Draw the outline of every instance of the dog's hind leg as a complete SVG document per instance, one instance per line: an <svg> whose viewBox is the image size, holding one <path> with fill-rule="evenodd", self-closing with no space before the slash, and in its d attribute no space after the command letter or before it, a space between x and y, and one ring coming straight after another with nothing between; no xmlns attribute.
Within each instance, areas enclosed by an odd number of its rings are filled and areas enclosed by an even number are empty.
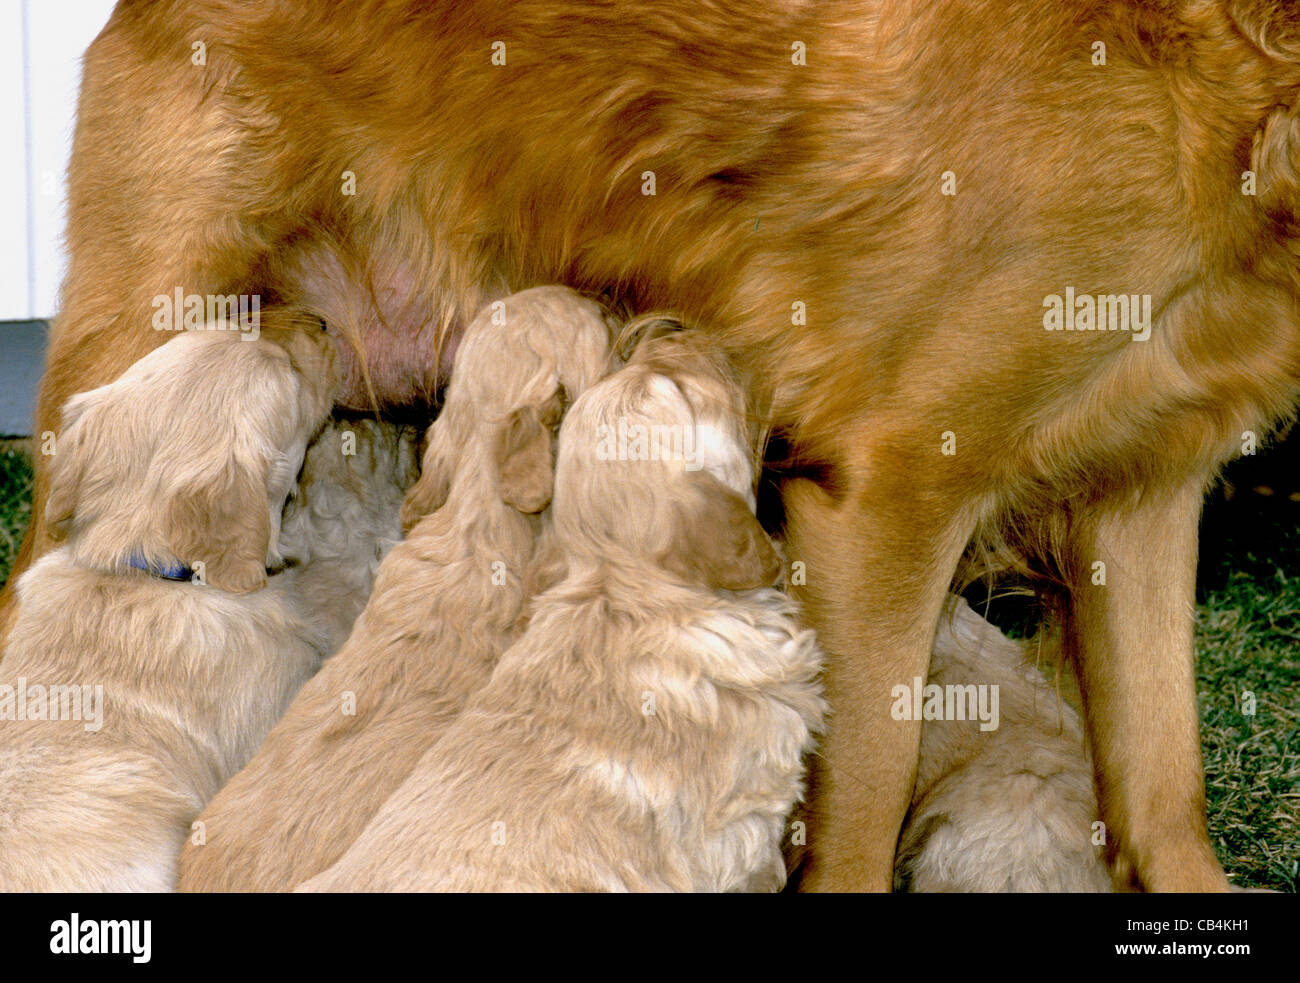
<svg viewBox="0 0 1300 983"><path fill-rule="evenodd" d="M1204 485L1195 481L1173 492L1160 492L1081 519L1071 544L1074 575L1068 642L1082 677L1088 733L1093 751L1102 819L1107 827L1107 847L1117 887L1164 891L1227 890L1227 882L1207 834L1194 671L1194 590L1197 554L1197 527Z"/></svg>
<svg viewBox="0 0 1300 983"><path fill-rule="evenodd" d="M799 592L807 620L815 628L828 655L826 683L831 709L829 730L814 765L805 819L808 851L799 889L820 891L891 890L896 841L911 798L922 726L908 696L906 719L899 719L891 693L901 685L911 694L915 678L925 681L937 621L955 568L975 524L969 506L941 494L923 495L913 484L917 469L893 467L853 478L838 498L807 479L788 481L784 490L790 560L805 562L807 585Z"/></svg>

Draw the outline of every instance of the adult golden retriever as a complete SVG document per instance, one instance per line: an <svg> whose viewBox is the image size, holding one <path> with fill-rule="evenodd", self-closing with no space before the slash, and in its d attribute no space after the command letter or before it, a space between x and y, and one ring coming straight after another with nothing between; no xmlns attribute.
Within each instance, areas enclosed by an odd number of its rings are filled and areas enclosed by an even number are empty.
<svg viewBox="0 0 1300 983"><path fill-rule="evenodd" d="M892 719L890 689L924 673L946 587L971 540L1017 547L1065 590L1066 645L1078 665L1116 883L1160 891L1226 888L1206 833L1193 675L1192 599L1201 495L1219 465L1289 412L1300 390L1300 113L1300 11L1276 0L851 0L819 2L404 0L124 0L88 53L70 181L71 266L38 405L39 430L53 430L64 398L107 381L168 335L153 328L162 296L253 294L307 306L354 342L350 403L401 401L431 390L454 350L455 329L495 296L550 281L613 295L632 309L669 309L711 329L749 383L753 411L781 437L790 558L806 563L805 608L832 660L827 689L835 714L815 783L805 887L886 889L916 764L919 722ZM35 522L19 567L50 547L48 526ZM38 468L35 515L44 508L48 474Z"/></svg>

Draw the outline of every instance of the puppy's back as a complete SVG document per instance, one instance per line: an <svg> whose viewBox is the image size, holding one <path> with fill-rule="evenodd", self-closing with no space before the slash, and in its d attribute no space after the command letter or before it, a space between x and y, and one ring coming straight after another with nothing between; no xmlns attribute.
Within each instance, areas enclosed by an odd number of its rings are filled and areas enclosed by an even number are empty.
<svg viewBox="0 0 1300 983"><path fill-rule="evenodd" d="M803 763L825 709L815 680L822 658L811 632L797 628L789 602L774 590L726 601L677 587L673 613L627 618L629 603L611 607L609 596L562 583L540 598L525 635L506 652L491 679L334 866L301 887L306 891L703 891L775 889L785 880L779 845L786 815L802 793Z"/></svg>
<svg viewBox="0 0 1300 983"><path fill-rule="evenodd" d="M24 575L18 589L23 605L8 642L0 683L25 691L30 705L36 686L78 686L96 692L97 720L35 719L0 721L0 890L172 890L176 855L202 805L244 762L322 654L300 635L283 592L272 587L249 595L235 595L191 584L165 582L144 574L106 575L73 564L65 547L46 555Z"/></svg>
<svg viewBox="0 0 1300 983"><path fill-rule="evenodd" d="M6 790L0 808L0 892L168 892L175 886L175 863L190 822L202 807L201 797L186 793L174 769L156 755L106 742L104 747L94 747L94 736L77 732L81 724L26 723L21 734L10 731L0 755L0 788ZM52 726L65 732L52 737Z"/></svg>
<svg viewBox="0 0 1300 983"><path fill-rule="evenodd" d="M895 875L896 888L919 892L1108 892L1109 877L1093 839L1098 806L1079 717L1025 660L1025 651L959 600L951 621L942 620L936 637L928 682L939 686L972 684L998 687L1000 718L995 729L986 733L975 720L927 720L923 723L919 769L913 806L901 835Z"/></svg>

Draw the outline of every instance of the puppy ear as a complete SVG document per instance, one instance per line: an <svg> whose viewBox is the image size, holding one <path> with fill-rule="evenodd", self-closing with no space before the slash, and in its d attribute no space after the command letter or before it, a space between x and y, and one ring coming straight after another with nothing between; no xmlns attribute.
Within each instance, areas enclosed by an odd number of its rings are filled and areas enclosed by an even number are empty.
<svg viewBox="0 0 1300 983"><path fill-rule="evenodd" d="M618 358L624 362L632 360L636 350L663 336L673 334L683 329L683 325L673 317L667 314L651 313L632 318L618 332L612 347Z"/></svg>
<svg viewBox="0 0 1300 983"><path fill-rule="evenodd" d="M554 473L552 450L552 415L547 407L540 408L529 405L513 410L498 438L496 457L499 473L500 496L505 503L524 513L540 513L549 505L552 496Z"/></svg>
<svg viewBox="0 0 1300 983"><path fill-rule="evenodd" d="M419 476L405 494L400 512L403 531L407 532L425 516L442 507L450 491L451 465L443 446L447 441L442 439L450 425L451 421L443 419L432 424L426 433L426 447L423 455Z"/></svg>
<svg viewBox="0 0 1300 983"><path fill-rule="evenodd" d="M92 393L88 392L72 397L64 407L59 434L55 437L54 454L50 456L49 473L49 488L46 498L45 519L52 537L57 540L65 537L78 507L80 490L86 467L86 447L82 429L77 425L93 402Z"/></svg>
<svg viewBox="0 0 1300 983"><path fill-rule="evenodd" d="M445 404L440 414L425 434L425 448L422 456L419 476L406 492L400 513L403 531L407 532L424 517L442 507L448 497L456 463L465 450L472 428L472 421L464 420L457 403Z"/></svg>
<svg viewBox="0 0 1300 983"><path fill-rule="evenodd" d="M689 506L678 506L679 517L674 526L671 546L660 562L665 568L691 583L702 583L715 589L742 590L773 585L781 570L781 561L762 527L744 499L710 474L702 471L691 474L692 500Z"/></svg>
<svg viewBox="0 0 1300 983"><path fill-rule="evenodd" d="M75 437L70 435L56 442L56 450L50 462L49 485L45 509L45 519L52 538L60 540L66 536L78 505L78 493L81 482L83 468L81 458L75 451Z"/></svg>
<svg viewBox="0 0 1300 983"><path fill-rule="evenodd" d="M271 532L265 476L256 474L234 461L229 461L215 481L185 488L173 495L163 509L160 528L168 547L185 563L203 562L205 581L214 587L236 593L246 593L266 586L266 562Z"/></svg>

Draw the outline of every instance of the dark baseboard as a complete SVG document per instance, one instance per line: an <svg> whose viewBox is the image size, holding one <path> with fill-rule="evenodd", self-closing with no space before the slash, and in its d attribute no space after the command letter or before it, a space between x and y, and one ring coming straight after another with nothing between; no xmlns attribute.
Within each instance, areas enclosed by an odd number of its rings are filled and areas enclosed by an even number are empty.
<svg viewBox="0 0 1300 983"><path fill-rule="evenodd" d="M48 328L48 322L43 320L0 321L0 436L29 436L33 425L37 389L43 370Z"/></svg>

